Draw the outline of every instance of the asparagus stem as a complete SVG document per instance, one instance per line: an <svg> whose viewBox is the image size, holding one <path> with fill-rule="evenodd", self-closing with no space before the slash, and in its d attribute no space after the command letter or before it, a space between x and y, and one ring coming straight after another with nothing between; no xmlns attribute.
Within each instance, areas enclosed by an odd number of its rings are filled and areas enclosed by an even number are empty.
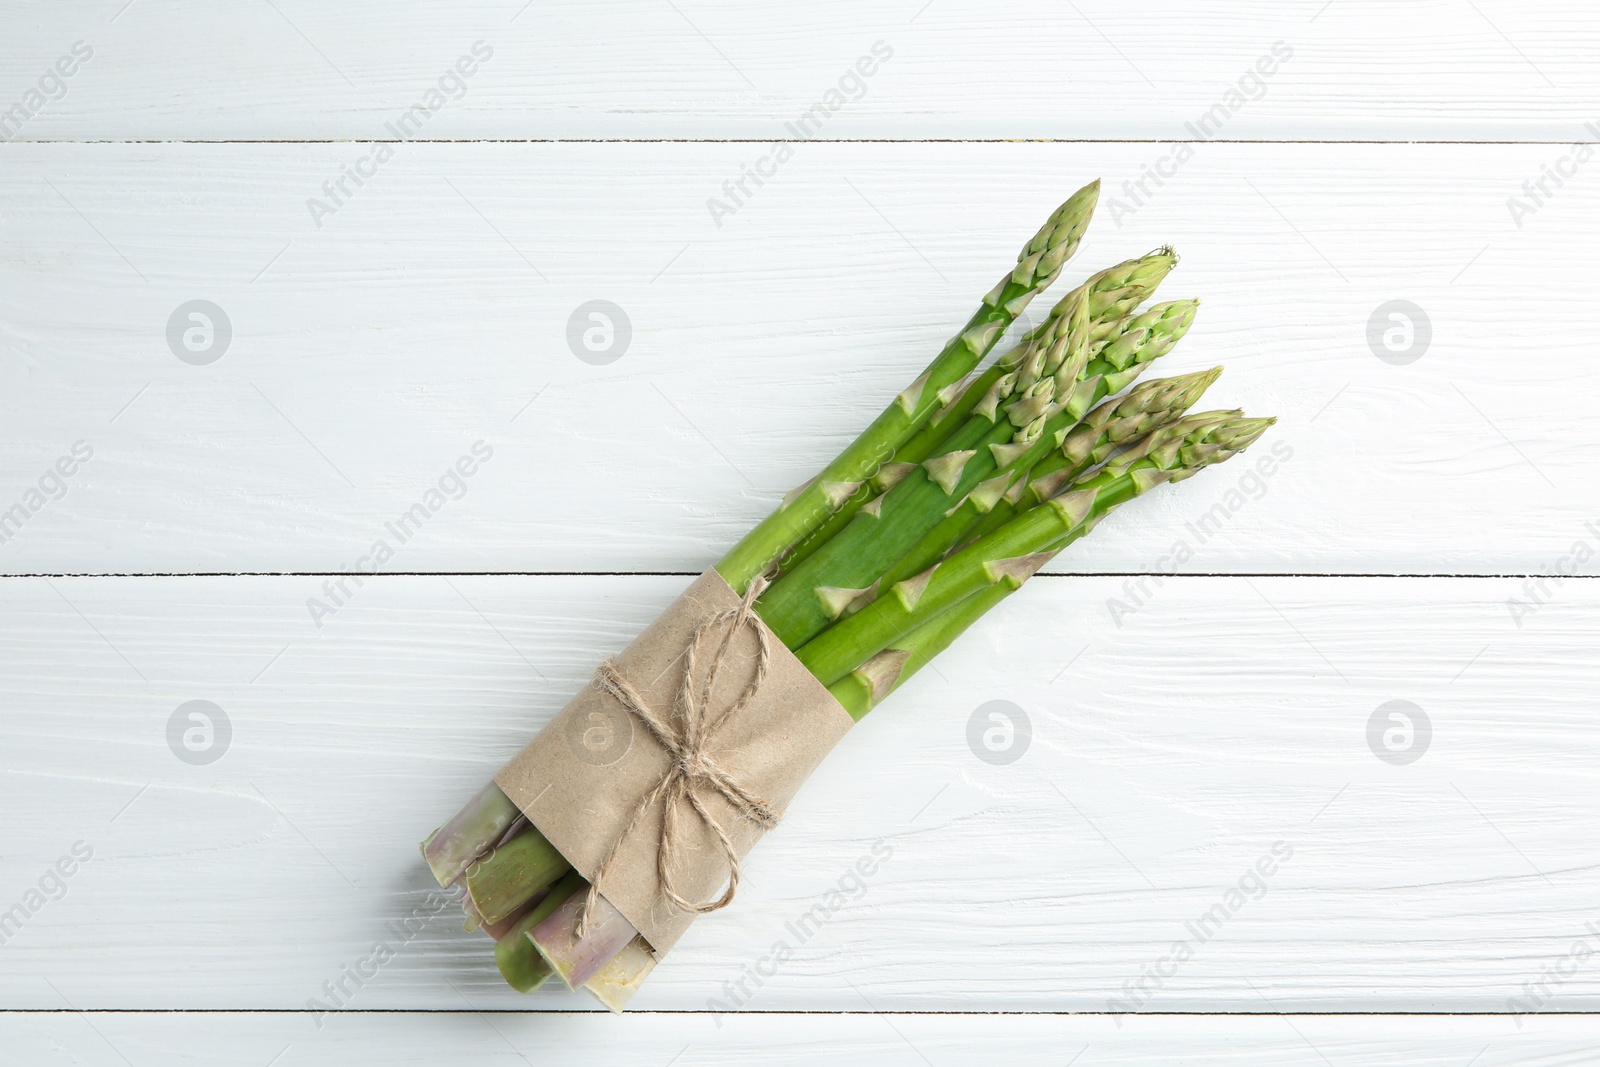
<svg viewBox="0 0 1600 1067"><path fill-rule="evenodd" d="M546 894L540 893L531 898L520 908L509 917L499 922L493 923L482 922L481 915L477 915L475 905L471 900L470 894L464 894L463 906L473 918L469 918L469 922L475 921L487 936L494 940L498 941L530 911L541 903Z"/></svg>
<svg viewBox="0 0 1600 1067"><path fill-rule="evenodd" d="M857 722L862 717L947 647L976 620L1016 589L1003 581L966 598L955 606L912 630L901 640L870 658L847 675L829 686L829 692Z"/></svg>
<svg viewBox="0 0 1600 1067"><path fill-rule="evenodd" d="M814 479L797 489L723 557L716 568L737 592L778 563L782 572L758 605L763 619L856 720L863 716L1056 555L1124 502L1165 481L1177 482L1248 447L1274 422L1225 411L1178 417L1215 378L1215 370L1147 384L1108 402L1181 337L1194 317L1195 301L1180 301L1132 314L1177 262L1168 248L1096 273L1056 304L1047 319L980 373L972 372L1031 300L1053 282L1081 240L1098 197L1097 181L1078 191L1055 211L957 335L876 420ZM529 993L556 974L569 988L584 987L611 1009L620 1012L656 963L648 942L603 896L581 939L574 936L590 887L492 782L422 844L423 855L442 886L465 881L467 922L496 936L496 962L509 985Z"/></svg>
<svg viewBox="0 0 1600 1067"><path fill-rule="evenodd" d="M781 560L781 574L792 570L824 545L849 524L859 510L881 493L876 484L877 474L855 492L849 500L785 554Z"/></svg>
<svg viewBox="0 0 1600 1067"><path fill-rule="evenodd" d="M1120 322L1151 294L1178 261L1170 248L1165 248L1102 270L1058 302L1045 321L1026 333L1020 342L967 384L958 397L933 415L925 426L896 451L895 462L921 463L934 454L938 447L953 430L962 425L971 411L1003 375L1017 368L1031 346L1064 323L1064 315L1076 297L1087 296L1092 324L1090 338L1092 355L1116 333Z"/></svg>
<svg viewBox="0 0 1600 1067"><path fill-rule="evenodd" d="M871 425L812 481L789 495L777 509L746 535L716 566L736 593L849 499L863 481L876 471L950 396L1037 293L1054 281L1064 263L1076 250L1097 200L1099 181L1086 185L1060 206L1019 255L1017 266L985 297L979 309L918 378L888 406Z"/></svg>
<svg viewBox="0 0 1600 1067"><path fill-rule="evenodd" d="M1118 505L1164 481L1184 479L1205 465L1223 461L1255 440L1274 420L1235 418L1231 411L1190 417L1172 425L1182 436L1152 434L1146 446L1126 459L1120 457L1106 468L1018 517L913 578L899 582L861 611L843 620L797 650L795 655L823 684L831 686L920 625L993 584L1020 585L1065 544L1078 527L1093 524Z"/></svg>
<svg viewBox="0 0 1600 1067"><path fill-rule="evenodd" d="M1078 296L1088 296L1091 319L1091 354L1097 355L1102 348L1116 339L1127 315L1154 291L1176 262L1176 255L1167 247L1098 272L1055 306L1046 321L1028 331L1020 342L980 374L970 380L957 398L933 415L923 427L895 453L894 460L880 468L863 486L818 528L792 548L783 558L784 570L791 571L845 528L858 510L891 486L906 467L922 463L937 451L948 451L950 434L965 424L973 409L1006 373L1014 372L1033 344L1048 343L1050 330L1064 322L1063 315Z"/></svg>
<svg viewBox="0 0 1600 1067"><path fill-rule="evenodd" d="M566 860L537 830L530 826L521 833L503 844L466 871L467 884L472 900L485 923L499 923L570 869Z"/></svg>
<svg viewBox="0 0 1600 1067"><path fill-rule="evenodd" d="M527 936L528 932L573 894L587 888L584 879L574 871L569 871L545 896L541 901L512 924L496 942L495 955L498 968L509 985L523 993L531 993L544 983L554 972Z"/></svg>
<svg viewBox="0 0 1600 1067"><path fill-rule="evenodd" d="M582 939L576 936L577 922L589 892L585 889L571 895L561 902L542 920L530 928L527 935L539 952L569 989L576 989L597 976L609 962L635 938L637 931L620 912L601 895Z"/></svg>
<svg viewBox="0 0 1600 1067"><path fill-rule="evenodd" d="M1181 415L1221 373L1221 368L1140 384L1122 398L1107 401L1089 413L1064 439L1062 449L1071 449L1081 463L1095 453L1141 436ZM1031 472L1035 462L1032 451L1020 457L957 504L880 578L880 587L890 586L925 570L958 544L984 515L1003 502L1003 495Z"/></svg>
<svg viewBox="0 0 1600 1067"><path fill-rule="evenodd" d="M519 810L492 780L449 820L433 832L421 845L422 854L439 884L444 887L453 884L472 863L495 846L499 839L521 814Z"/></svg>
<svg viewBox="0 0 1600 1067"><path fill-rule="evenodd" d="M1063 441L1063 448L1042 458L965 532L965 539L970 540L988 534L1006 523L1018 513L1042 502L1083 469L1097 465L1107 458L1110 449L1098 438L1086 445L1084 441L1091 428L1100 429L1102 421L1110 416L1121 399L1106 402L1085 416L1084 423L1074 428ZM1131 320L1121 334L1113 340L1109 358L1119 363L1126 359L1141 360L1144 349L1153 344L1160 345L1164 333L1173 332L1168 347L1186 332L1197 309L1198 301L1175 301L1156 306Z"/></svg>
<svg viewBox="0 0 1600 1067"><path fill-rule="evenodd" d="M1024 450L1039 436L1049 416L1062 407L1057 394L1065 396L1087 366L1088 309L1081 291L1065 317L1071 327L1051 332L1049 345L1036 344L1016 370L1002 377L964 424L940 446L948 450L903 475L896 484L811 557L773 584L757 605L763 619L788 647L794 648L825 628L859 596L873 594L869 584L908 549L951 501L963 498L998 463L996 449L1014 438Z"/></svg>
<svg viewBox="0 0 1600 1067"><path fill-rule="evenodd" d="M811 639L860 600L869 602L888 581L882 578L972 492L977 513L992 507L1014 478L1058 445L1091 406L1132 380L1149 362L1171 350L1193 321L1195 301L1181 301L1161 306L1129 323L1129 330L1088 360L1085 294L1080 292L1073 304L1075 327L1050 330L1015 371L1013 385L1027 390L1007 404L1000 419L995 396L1007 387L1005 378L946 443L951 449L907 474L878 501L809 558L779 579L762 597L759 608L762 618L791 649ZM954 542L953 538L941 544L933 560Z"/></svg>
<svg viewBox="0 0 1600 1067"><path fill-rule="evenodd" d="M593 995L612 1012L620 1014L656 965L656 958L641 936L633 939L581 987Z"/></svg>

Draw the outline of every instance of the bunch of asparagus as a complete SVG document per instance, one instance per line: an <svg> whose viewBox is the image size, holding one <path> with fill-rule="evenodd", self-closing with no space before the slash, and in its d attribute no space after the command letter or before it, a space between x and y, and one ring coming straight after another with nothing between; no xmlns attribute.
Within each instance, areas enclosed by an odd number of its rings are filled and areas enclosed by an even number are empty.
<svg viewBox="0 0 1600 1067"><path fill-rule="evenodd" d="M1165 482L1182 481L1250 446L1272 422L1233 410L1188 413L1221 368L1128 386L1181 339L1193 322L1198 302L1184 299L1139 309L1177 262L1167 247L1099 271L1061 299L1040 324L980 372L976 368L1031 300L1054 281L1079 245L1097 200L1097 181L1078 191L1055 211L965 325L922 373L820 474L793 492L717 564L718 573L741 595L758 575L776 575L755 604L759 616L857 721L986 613L1121 504ZM482 927L494 940L497 965L510 986L529 993L554 976L568 988L585 988L619 1011L655 964L650 947L602 895L580 938L577 923L589 886L492 782L421 846L441 886L463 885L468 930Z"/></svg>

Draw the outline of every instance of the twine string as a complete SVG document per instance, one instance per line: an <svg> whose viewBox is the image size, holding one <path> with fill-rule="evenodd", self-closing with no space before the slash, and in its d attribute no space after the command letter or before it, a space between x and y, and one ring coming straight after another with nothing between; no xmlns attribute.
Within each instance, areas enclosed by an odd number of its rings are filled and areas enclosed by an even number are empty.
<svg viewBox="0 0 1600 1067"><path fill-rule="evenodd" d="M752 579L739 605L703 618L694 631L683 656L684 667L674 704L675 722L665 722L610 660L600 665L595 682L641 723L669 757L669 764L660 781L642 798L592 878L574 933L581 941L593 919L604 880L624 841L638 828L653 805L662 802L661 832L656 869L662 893L678 909L699 915L718 910L732 902L741 877L738 856L723 824L707 809L702 793L708 789L723 797L738 815L770 831L782 817L768 801L748 791L712 760L705 750L720 726L744 710L766 679L771 659L771 634L753 613L753 604L771 581L766 574ZM719 899L697 902L686 899L674 888L670 863L679 845L679 806L685 802L717 839L729 869L727 886ZM738 633L747 627L756 635L759 651L753 676L736 700L713 718L710 711L718 675ZM728 624L697 691L695 680L702 645L715 628Z"/></svg>

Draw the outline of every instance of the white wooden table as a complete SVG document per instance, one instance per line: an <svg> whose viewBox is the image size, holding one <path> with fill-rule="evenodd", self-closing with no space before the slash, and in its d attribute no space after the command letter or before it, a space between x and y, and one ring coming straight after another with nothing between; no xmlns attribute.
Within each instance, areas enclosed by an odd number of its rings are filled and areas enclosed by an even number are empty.
<svg viewBox="0 0 1600 1067"><path fill-rule="evenodd" d="M1600 732L1594 728L1600 585L1588 579L1600 547L1595 326L1600 14L1576 0L1196 4L945 0L773 7L708 2L206 3L95 0L0 10L0 688L0 1062L23 1064L668 1063L1486 1064L1595 1062L1600 1041ZM1282 417L1259 451L1285 457L1269 478L1242 461L1124 510L852 734L749 863L737 907L698 923L621 1019L576 996L506 991L480 938L434 908L414 846L678 590L853 433L955 327L1051 206L1093 176L1105 179L1100 215L1068 277L1171 241L1185 258L1167 289L1205 302L1170 370L1229 365L1210 399ZM771 946L876 843L893 854L845 907L774 969ZM980 762L965 740L973 709L1000 698L1024 709L1033 740L1014 763ZM593 299L617 305L631 328L598 355L567 340L575 311ZM198 755L168 737L191 700L222 710ZM399 544L386 526L443 485L438 506ZM398 546L377 577L344 579L386 537ZM1226 922L1201 941L1191 927L1243 886ZM346 977L382 943L394 957L356 988ZM344 980L337 1014L307 1006Z"/></svg>

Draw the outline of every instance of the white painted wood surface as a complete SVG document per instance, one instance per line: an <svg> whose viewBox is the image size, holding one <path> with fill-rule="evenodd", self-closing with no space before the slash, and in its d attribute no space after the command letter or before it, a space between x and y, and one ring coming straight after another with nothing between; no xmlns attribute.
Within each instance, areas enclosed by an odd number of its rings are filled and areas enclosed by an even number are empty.
<svg viewBox="0 0 1600 1067"><path fill-rule="evenodd" d="M1584 171L1518 229L1504 203L1552 154L1549 146L1206 145L1144 207L1119 220L1113 202L1155 150L1146 145L811 145L719 229L703 203L750 158L748 145L407 145L318 230L305 203L364 150L341 145L10 145L0 184L16 253L0 266L7 343L1 510L79 439L95 456L0 552L6 572L334 571L349 567L479 439L495 456L388 566L397 571L699 571L865 424L957 327L1051 207L1080 182L1103 175L1106 201L1069 279L1172 240L1184 258L1162 294L1201 296L1202 314L1168 369L1230 368L1207 400L1282 417L1274 436L1294 457L1180 567L1197 572L1524 573L1551 566L1600 510L1591 414L1600 379L1590 340L1600 188ZM1057 568L1147 572L1246 472L1230 467L1132 508ZM167 348L168 316L197 297L220 304L233 325L232 344L215 364L190 366ZM568 321L581 304L600 297L621 306L632 323L632 344L609 366L586 364L568 347ZM1395 298L1415 302L1431 320L1432 344L1408 366L1381 361L1368 345L1369 320Z"/></svg>
<svg viewBox="0 0 1600 1067"><path fill-rule="evenodd" d="M836 0L784 9L714 0L591 2L315 3L305 0L239 5L78 0L41 7L8 2L0 51L7 107L78 40L93 48L92 57L19 132L27 139L363 139L388 136L384 126L420 101L478 40L494 53L424 128L432 138L776 137L821 101L880 40L893 56L859 86L847 80L824 126L828 137L974 137L1181 138L1233 90L1240 105L1219 130L1228 138L1529 139L1571 143L1599 116L1593 7L1578 0L1432 0L1398 5L1362 0L1227 3L1014 0L1000 7L982 0L907 0L868 6ZM1258 85L1255 64L1281 40L1292 56Z"/></svg>
<svg viewBox="0 0 1600 1067"><path fill-rule="evenodd" d="M470 1014L463 1010L452 1013L348 1016L331 1020L321 1031L303 1016L234 1013L195 1015L104 1014L0 1016L10 1038L0 1050L0 1062L22 1065L61 1061L97 1067L126 1067L126 1063L253 1067L273 1062L294 1067L359 1063L429 1067L443 1060L492 1067L573 1060L602 1067L671 1063L710 1067L740 1067L752 1063L816 1064L871 1063L895 1067L1002 1062L1034 1067L1178 1064L1224 1067L1376 1067L1400 1063L1430 1067L1586 1064L1592 1061L1594 1038L1589 1018L1535 1017L1519 1029L1505 1020L1479 1017L1270 1016L1152 1017L1120 1030L1102 1016L761 1015L728 1020L720 1030L704 1015L635 1015L618 1018L592 1015Z"/></svg>
<svg viewBox="0 0 1600 1067"><path fill-rule="evenodd" d="M1189 4L946 0L781 9L708 2L210 5L72 1L0 12L0 516L38 489L42 505L0 543L0 908L29 912L0 942L0 1063L510 1063L561 1056L596 1063L1588 1063L1599 994L1593 727L1599 587L1577 578L1529 590L1523 576L1594 567L1593 333L1595 177L1598 17L1577 0ZM1067 279L1170 240L1185 258L1164 293L1206 303L1169 371L1229 365L1211 400L1282 416L1267 442L1293 454L1259 484L1238 464L1127 508L1071 553L1041 579L858 728L751 861L737 907L698 924L621 1020L570 996L506 992L480 938L433 917L408 939L388 925L436 905L413 845L687 582L872 415L952 331L1052 205L1094 175L1106 179L1101 215ZM481 440L494 452L384 569L317 627L306 605ZM1279 841L1294 854L1120 1026L1117 1003ZM877 841L894 855L752 995L733 987ZM168 317L196 298L221 305L234 333L221 360L192 366L168 348ZM1034 728L1022 759L994 767L968 749L968 719L987 700L1013 701ZM615 363L584 363L566 340L574 309L600 298L625 308L634 335ZM233 735L217 763L183 763L168 746L168 719L190 699L224 707ZM1387 363L1370 348L1369 321L1393 299L1424 309L1432 340L1414 363ZM1393 766L1368 747L1375 711L1411 700L1432 723L1421 758ZM842 95L804 144L752 195L724 191L833 88ZM383 939L397 956L325 1020L307 1005ZM455 100L390 131L434 87Z"/></svg>
<svg viewBox="0 0 1600 1067"><path fill-rule="evenodd" d="M1573 587L1517 630L1504 612L1512 580L1175 578L1118 628L1105 611L1123 578L1041 578L856 729L798 796L784 825L752 856L737 907L698 922L635 1002L642 1009L703 1010L784 939L795 953L743 1006L773 1010L929 1010L1100 1011L1183 938L1197 945L1147 1008L1172 1011L1260 1011L1252 981L1285 1010L1500 1012L1597 921L1593 799L1600 738L1592 728L1597 606L1592 582ZM12 635L3 652L10 734L1 774L13 897L81 838L95 856L5 947L0 1000L10 1007L56 1007L51 981L80 1008L298 1008L430 900L414 842L488 777L587 677L682 588L681 577L375 578L318 631L302 607L317 577L13 579L0 584ZM578 997L523 998L500 987L482 936L432 920L348 1005L358 1009L451 1007L452 983L487 1007L585 1007ZM166 725L180 703L213 700L231 720L231 744L217 763L192 767L167 748ZM1013 764L990 766L968 749L968 719L989 700L1011 700L1032 723L1032 743ZM1409 766L1381 762L1367 746L1368 718L1395 698L1414 702L1431 721L1432 739ZM880 840L891 853L855 900L801 944L789 929ZM1188 930L1281 841L1292 855L1204 946ZM1600 993L1600 974L1587 965L1566 978L1551 1008L1580 1008Z"/></svg>

